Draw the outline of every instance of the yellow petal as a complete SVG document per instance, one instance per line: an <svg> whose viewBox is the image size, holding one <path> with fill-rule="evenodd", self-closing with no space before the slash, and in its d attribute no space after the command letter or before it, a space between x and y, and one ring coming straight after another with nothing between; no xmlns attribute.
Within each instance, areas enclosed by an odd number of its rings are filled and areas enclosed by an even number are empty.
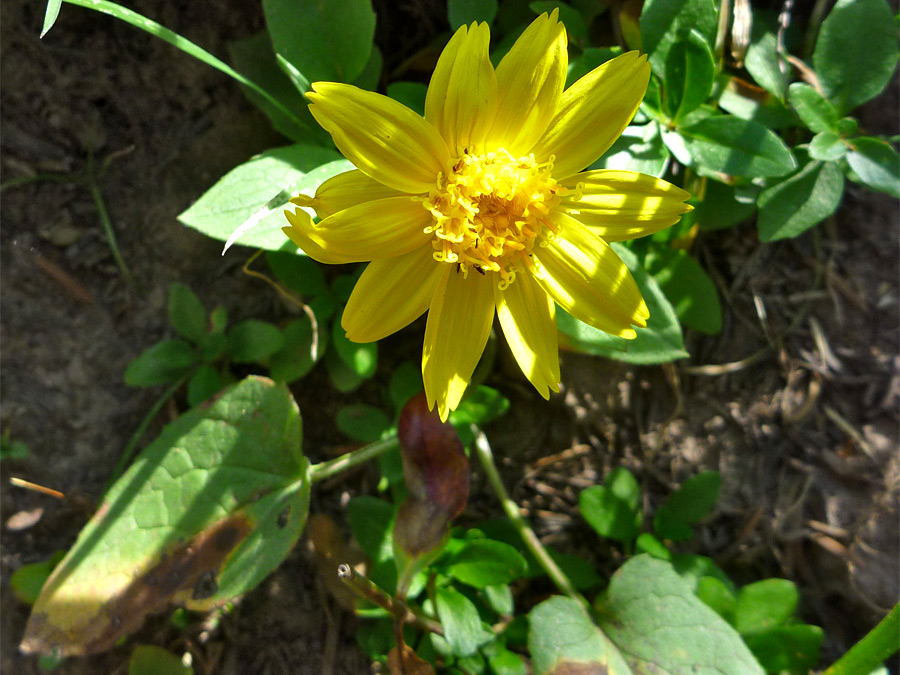
<svg viewBox="0 0 900 675"><path fill-rule="evenodd" d="M329 82L317 82L307 96L313 103L309 109L319 124L329 132L340 152L365 174L386 185L406 193L414 194L425 193L434 186L438 173L446 170L450 162L447 147L435 128L414 112L393 99L349 85Z"/></svg>
<svg viewBox="0 0 900 675"><path fill-rule="evenodd" d="M302 194L290 201L302 206L312 206L320 219L324 219L340 211L356 205L375 200L399 195L398 191L371 178L358 170L350 170L334 176L323 182L316 191L314 200Z"/></svg>
<svg viewBox="0 0 900 675"><path fill-rule="evenodd" d="M532 149L537 160L544 161L555 155L553 175L557 180L567 177L585 168L603 154L619 136L633 117L646 90L651 70L646 58L632 51L606 62L581 78L562 94L558 108L545 133Z"/></svg>
<svg viewBox="0 0 900 675"><path fill-rule="evenodd" d="M490 31L486 23L474 24L470 28L462 26L454 35L441 54L428 88L425 105L425 118L441 133L453 157L462 155L467 147L472 154L484 152L484 140L494 119L497 103L497 80L489 58Z"/></svg>
<svg viewBox="0 0 900 675"><path fill-rule="evenodd" d="M564 26L558 22L558 9L550 15L542 14L525 30L499 64L497 74L499 103L495 120L488 139L489 149L505 148L515 156L525 155L545 131L557 109L564 88L567 66L567 40Z"/></svg>
<svg viewBox="0 0 900 675"><path fill-rule="evenodd" d="M549 390L558 391L560 378L558 350L558 333L555 317L555 303L528 273L519 273L511 284L502 291L494 284L494 295L499 319L505 336L513 354L524 373L544 398L549 398Z"/></svg>
<svg viewBox="0 0 900 675"><path fill-rule="evenodd" d="M559 182L569 189L569 193L563 196L557 208L572 216L606 241L622 241L651 234L674 224L693 207L684 203L691 196L688 192L661 179L635 172L620 170L597 170L576 174Z"/></svg>
<svg viewBox="0 0 900 675"><path fill-rule="evenodd" d="M409 196L400 196L366 202L341 211L314 225L306 212L300 211L295 213L285 212L292 228L285 228L286 234L311 257L320 262L331 264L340 264L390 258L407 253L431 241L432 236L424 232L425 227L431 222L432 216L421 204Z"/></svg>
<svg viewBox="0 0 900 675"><path fill-rule="evenodd" d="M428 314L423 351L423 378L429 409L436 405L441 418L445 422L450 411L457 407L483 351L490 333L494 312L493 286L498 282L495 274L482 275L470 273L465 277L451 265L445 265L447 269L438 286Z"/></svg>
<svg viewBox="0 0 900 675"><path fill-rule="evenodd" d="M356 284L344 310L341 324L350 340L356 342L371 342L379 340L403 328L418 318L428 309L438 284L448 266L434 260L432 246L427 244L407 254L393 258L372 261L365 269Z"/></svg>
<svg viewBox="0 0 900 675"><path fill-rule="evenodd" d="M533 249L534 256L542 268L537 280L547 293L564 309L578 319L608 333L627 338L634 338L636 334L631 326L645 326L649 313L638 288L627 268L611 247L576 220L560 212L554 219L560 227L559 233L552 240Z"/></svg>

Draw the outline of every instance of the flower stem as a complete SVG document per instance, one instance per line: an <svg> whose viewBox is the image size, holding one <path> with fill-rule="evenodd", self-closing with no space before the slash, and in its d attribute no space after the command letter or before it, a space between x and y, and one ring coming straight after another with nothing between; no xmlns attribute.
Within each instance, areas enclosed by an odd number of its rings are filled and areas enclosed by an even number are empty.
<svg viewBox="0 0 900 675"><path fill-rule="evenodd" d="M472 429L475 436L474 447L491 486L498 497L507 516L512 522L529 550L556 586L559 591L581 603L588 610L589 605L582 595L577 591L571 581L562 571L551 557L534 532L526 522L522 516L518 506L509 496L502 482L493 459L491 448L485 435L477 426L472 425Z"/></svg>
<svg viewBox="0 0 900 675"><path fill-rule="evenodd" d="M884 619L837 661L824 671L822 675L851 675L855 673L869 673L876 669L885 660L898 651L898 632L900 632L900 604L897 604Z"/></svg>
<svg viewBox="0 0 900 675"><path fill-rule="evenodd" d="M312 465L311 470L311 482L316 483L338 474L350 468L374 458L390 450L398 447L398 441L395 436L384 440L369 444L359 449L328 461Z"/></svg>

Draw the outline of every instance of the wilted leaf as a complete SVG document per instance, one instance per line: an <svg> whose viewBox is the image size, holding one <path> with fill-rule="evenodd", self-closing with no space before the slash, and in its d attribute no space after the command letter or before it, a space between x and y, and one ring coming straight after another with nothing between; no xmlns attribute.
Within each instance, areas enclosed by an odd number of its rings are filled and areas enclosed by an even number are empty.
<svg viewBox="0 0 900 675"><path fill-rule="evenodd" d="M433 666L419 657L412 648L402 643L400 651L396 646L391 649L387 656L388 667L391 675L434 675L435 673Z"/></svg>
<svg viewBox="0 0 900 675"><path fill-rule="evenodd" d="M162 610L172 602L184 602L189 608L201 610L220 604L254 587L283 560L298 538L305 522L309 496L308 463L301 453L300 413L286 388L263 378L246 378L203 407L189 411L167 427L108 492L103 503L45 585L31 615L21 647L27 653L89 654L109 648L122 636L140 626L147 615Z"/></svg>

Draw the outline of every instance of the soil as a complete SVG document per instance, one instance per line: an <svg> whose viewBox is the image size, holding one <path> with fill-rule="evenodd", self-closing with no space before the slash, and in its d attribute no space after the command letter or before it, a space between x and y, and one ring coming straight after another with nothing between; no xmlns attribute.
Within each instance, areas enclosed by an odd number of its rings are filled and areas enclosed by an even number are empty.
<svg viewBox="0 0 900 675"><path fill-rule="evenodd" d="M562 354L563 389L546 404L522 379L503 351L489 383L504 392L514 404L487 432L514 498L527 509L541 539L592 559L605 574L621 563L615 551L602 546L577 513L577 494L620 464L638 475L652 510L684 479L706 468L722 472L721 503L687 548L713 557L739 584L773 576L791 579L801 588L801 618L826 630L822 664L829 664L874 625L900 597L898 414L900 375L897 201L847 184L842 208L823 225L795 240L761 246L752 223L701 236L695 250L718 284L725 317L720 335L686 334L691 358L665 367L632 367L572 353ZM251 251L237 247L221 256L221 245L179 225L175 217L225 172L260 151L284 143L227 77L138 30L96 13L65 4L55 28L41 41L42 2L4 0L0 13L2 48L2 180L33 178L2 192L2 245L2 426L12 439L28 444L28 458L3 462L2 617L0 664L4 673L40 673L37 658L16 651L30 609L13 598L7 581L12 571L69 547L88 518L122 450L160 392L127 388L121 375L137 353L171 333L166 314L166 290L173 280L187 284L209 308L222 303L233 320L252 317L278 321L288 312L271 288L240 271ZM179 631L165 617L149 620L137 635L104 655L66 660L56 673L124 673L133 643L149 643L192 654L197 673L363 673L371 669L353 637L354 620L330 598L317 576L314 558L302 541L281 568L227 614ZM263 29L262 9L253 1L175 3L140 1L129 5L227 59L227 42ZM330 389L320 367L293 388L304 416L305 451L316 462L346 442L333 425L334 410L360 397L374 397L389 375L389 357L374 381L359 393L344 396ZM379 38L388 73L443 29L442 2L379 3ZM363 472L315 491L312 510L341 518L347 498L372 486L372 475ZM862 125L873 133L897 134L897 85L861 112ZM113 259L90 190L92 180L104 201L123 258L137 281L137 289L124 279ZM475 470L472 499L461 523L499 514L498 506ZM421 322L386 344L384 352L416 360L423 328ZM62 491L64 500L8 486L11 475ZM150 427L145 441L178 411L172 405Z"/></svg>

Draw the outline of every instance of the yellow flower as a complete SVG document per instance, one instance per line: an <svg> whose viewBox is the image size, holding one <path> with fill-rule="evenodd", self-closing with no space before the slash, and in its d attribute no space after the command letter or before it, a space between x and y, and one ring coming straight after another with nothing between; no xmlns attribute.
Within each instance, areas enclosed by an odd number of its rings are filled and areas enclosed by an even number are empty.
<svg viewBox="0 0 900 675"><path fill-rule="evenodd" d="M305 211L287 212L286 234L314 260L335 264L369 261L346 306L341 323L350 341L373 342L402 329L428 310L422 369L428 406L437 406L442 420L458 405L488 339L496 312L514 357L539 393L547 399L560 380L555 308L557 304L578 319L616 336L634 338L634 326L645 327L649 312L629 271L607 243L650 234L673 224L691 207L683 203L689 193L657 178L629 171L599 170L578 173L606 151L634 117L651 74L645 57L631 51L598 67L564 91L567 68L567 35L555 12L536 18L494 70L489 59L489 28L483 23L459 28L441 55L427 91L424 118L392 99L345 84L317 82L308 96L313 117L330 133L338 149L358 168L325 181L311 198L303 194L291 201L300 206L313 207L321 220L316 225Z"/></svg>

